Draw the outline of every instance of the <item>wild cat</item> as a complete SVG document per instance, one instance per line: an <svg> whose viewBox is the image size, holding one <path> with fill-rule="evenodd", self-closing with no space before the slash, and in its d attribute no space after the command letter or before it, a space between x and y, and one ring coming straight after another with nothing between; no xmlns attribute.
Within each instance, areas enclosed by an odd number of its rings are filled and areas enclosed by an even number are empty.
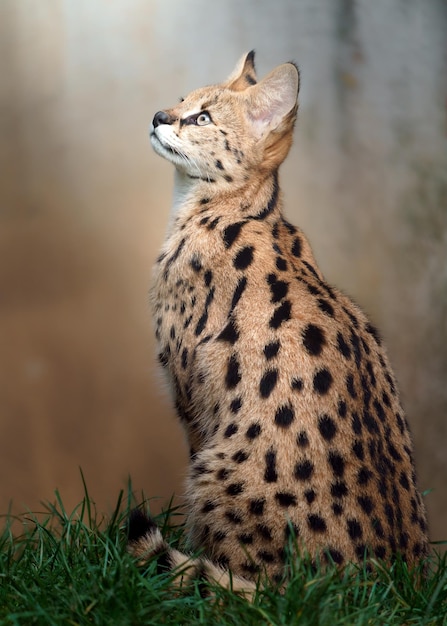
<svg viewBox="0 0 447 626"><path fill-rule="evenodd" d="M427 551L426 514L416 484L411 441L395 381L379 334L359 307L341 292L326 283L303 232L284 218L278 172L290 149L298 105L299 73L294 63L282 64L257 83L253 52L245 54L226 82L192 91L179 105L155 113L150 138L155 152L175 165L174 201L168 233L155 266L151 294L160 361L172 385L178 415L191 450L186 491L188 534L192 550L203 551L197 559L168 547L154 522L137 510L130 519L129 550L143 561L157 555L163 567L182 570L183 578L213 581L242 590L252 589L259 576L275 581L283 580L285 549L292 533L297 550L339 565L372 557L389 561L399 552L411 567Z"/></svg>

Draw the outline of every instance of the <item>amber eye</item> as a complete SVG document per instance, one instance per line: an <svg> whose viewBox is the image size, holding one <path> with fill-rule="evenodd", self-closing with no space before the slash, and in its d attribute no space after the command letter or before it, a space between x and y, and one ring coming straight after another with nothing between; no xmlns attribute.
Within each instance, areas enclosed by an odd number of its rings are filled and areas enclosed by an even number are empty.
<svg viewBox="0 0 447 626"><path fill-rule="evenodd" d="M208 112L207 113L206 111L201 113L197 116L196 121L197 125L203 126L208 124L211 123L211 118Z"/></svg>

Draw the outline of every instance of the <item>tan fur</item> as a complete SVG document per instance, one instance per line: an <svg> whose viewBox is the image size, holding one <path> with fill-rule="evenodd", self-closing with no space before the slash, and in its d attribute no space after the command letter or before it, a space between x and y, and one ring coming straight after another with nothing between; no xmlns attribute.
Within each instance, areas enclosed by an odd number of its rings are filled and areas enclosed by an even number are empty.
<svg viewBox="0 0 447 626"><path fill-rule="evenodd" d="M160 357L172 383L177 408L191 452L187 484L187 523L192 549L203 549L208 559L231 570L232 574L253 580L262 572L279 580L283 573L283 555L291 526L295 530L298 547L312 555L341 563L362 559L364 554L389 560L399 550L411 566L427 551L425 511L414 481L412 445L385 350L365 315L349 298L325 283L304 233L283 220L281 194L276 190L277 170L289 151L297 108L298 72L294 64L281 65L256 85L252 53L243 58L228 82L194 91L180 104L164 112L170 121L160 123L155 116L151 140L156 151L177 166L176 203L169 233L155 268L151 293ZM185 118L205 109L212 121L203 125L185 122ZM215 581L223 570L217 569L210 577Z"/></svg>

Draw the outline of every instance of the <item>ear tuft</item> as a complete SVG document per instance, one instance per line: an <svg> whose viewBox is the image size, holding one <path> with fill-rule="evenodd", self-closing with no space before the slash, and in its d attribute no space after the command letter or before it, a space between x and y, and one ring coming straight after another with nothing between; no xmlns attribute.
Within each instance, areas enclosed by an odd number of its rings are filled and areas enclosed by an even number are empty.
<svg viewBox="0 0 447 626"><path fill-rule="evenodd" d="M224 84L228 88L234 91L242 91L257 83L254 59L256 51L252 50L241 57L235 68Z"/></svg>
<svg viewBox="0 0 447 626"><path fill-rule="evenodd" d="M277 67L271 72L247 94L248 113L257 134L261 136L276 129L289 115L296 112L300 80L297 66L292 63L287 63Z"/></svg>

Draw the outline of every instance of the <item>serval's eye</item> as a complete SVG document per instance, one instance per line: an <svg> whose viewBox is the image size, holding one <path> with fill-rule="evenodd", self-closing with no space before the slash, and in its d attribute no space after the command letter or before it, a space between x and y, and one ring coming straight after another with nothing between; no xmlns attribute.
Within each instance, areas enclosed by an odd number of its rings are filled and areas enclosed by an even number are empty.
<svg viewBox="0 0 447 626"><path fill-rule="evenodd" d="M211 118L208 112L207 113L206 111L199 114L196 119L196 124L202 126L211 123Z"/></svg>

